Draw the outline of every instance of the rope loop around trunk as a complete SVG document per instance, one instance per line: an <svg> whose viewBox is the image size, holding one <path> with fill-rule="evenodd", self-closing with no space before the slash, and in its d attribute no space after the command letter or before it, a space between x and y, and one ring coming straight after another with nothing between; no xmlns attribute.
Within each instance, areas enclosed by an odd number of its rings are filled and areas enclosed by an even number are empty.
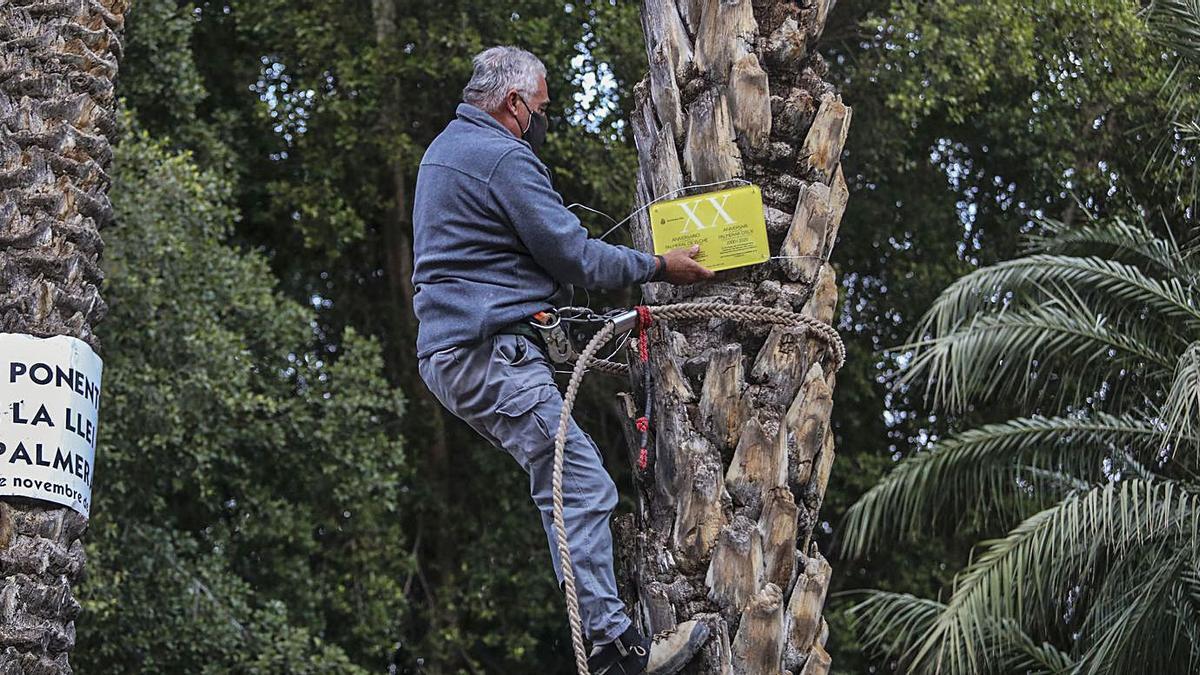
<svg viewBox="0 0 1200 675"><path fill-rule="evenodd" d="M608 322L588 343L575 363L565 394L555 441L552 483L553 500L553 524L561 568L576 665L579 675L590 675L587 663L588 656L583 640L581 620L573 567L565 529L562 486L565 446L571 415L584 375L589 368L612 374L628 374L629 365L595 358L595 354L614 334L614 323ZM825 343L831 354L835 370L841 369L846 357L845 347L835 328L809 316L779 308L711 302L696 302L638 307L639 314L651 320L695 320L717 318L805 328L812 336Z"/></svg>

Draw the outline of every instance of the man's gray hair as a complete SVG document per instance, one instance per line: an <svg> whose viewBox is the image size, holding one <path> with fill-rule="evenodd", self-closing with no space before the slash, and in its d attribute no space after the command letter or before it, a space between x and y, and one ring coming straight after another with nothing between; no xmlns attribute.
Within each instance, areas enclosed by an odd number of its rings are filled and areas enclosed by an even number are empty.
<svg viewBox="0 0 1200 675"><path fill-rule="evenodd" d="M498 109L509 92L515 90L528 101L538 90L539 78L545 77L546 69L540 60L528 51L513 46L496 46L483 51L473 58L474 69L471 79L462 92L463 101L489 112Z"/></svg>

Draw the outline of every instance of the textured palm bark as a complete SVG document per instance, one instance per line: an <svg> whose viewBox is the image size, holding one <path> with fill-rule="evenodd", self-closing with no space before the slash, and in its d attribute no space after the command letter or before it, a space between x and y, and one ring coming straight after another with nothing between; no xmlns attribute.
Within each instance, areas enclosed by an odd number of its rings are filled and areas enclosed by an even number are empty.
<svg viewBox="0 0 1200 675"><path fill-rule="evenodd" d="M708 622L710 639L681 672L703 674L817 675L828 672L827 628L821 614L831 569L811 539L835 454L829 422L834 363L822 343L800 331L713 320L705 324L656 325L652 331L653 431L650 469L638 475L638 510L617 523L624 592L643 630L656 633L690 618ZM650 283L644 290L650 304L711 299L791 309L832 323L837 299L836 278L827 261L849 196L839 163L851 112L824 77L827 65L814 49L834 0L644 0L642 15L651 72L636 88L637 107L632 126L640 155L639 198L644 203L687 185L744 177L762 188L772 255L785 256L763 265L720 273L713 283L679 288ZM633 229L636 245L650 248L650 227L644 213ZM623 400L631 419L645 394L637 391Z"/></svg>
<svg viewBox="0 0 1200 675"><path fill-rule="evenodd" d="M116 125L113 93L126 0L9 0L0 3L0 192L0 332L24 333L41 337L64 335L79 338L99 350L93 328L107 310L100 296L102 243L99 231L111 218L106 168L111 159L110 141ZM12 499L0 503L0 673L42 675L72 672L67 657L75 642L74 621L81 607L71 593L85 566L81 540L87 521L71 509Z"/></svg>

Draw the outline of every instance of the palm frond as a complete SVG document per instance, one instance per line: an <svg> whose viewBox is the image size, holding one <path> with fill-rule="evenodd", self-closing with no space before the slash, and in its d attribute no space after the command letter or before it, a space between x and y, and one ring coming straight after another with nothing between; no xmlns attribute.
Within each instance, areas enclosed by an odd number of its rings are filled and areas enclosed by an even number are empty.
<svg viewBox="0 0 1200 675"><path fill-rule="evenodd" d="M897 382L903 387L922 377L926 383L925 396L951 412L963 411L972 403L1007 398L1037 405L1048 392L1058 400L1074 401L1091 394L1104 385L1128 387L1134 374L1142 379L1166 378L1176 363L1171 343L1146 329L1145 323L1132 317L1109 317L1067 287L1043 290L1049 298L1039 305L1010 308L997 312L978 313L929 339L910 346L915 350L912 360Z"/></svg>
<svg viewBox="0 0 1200 675"><path fill-rule="evenodd" d="M1115 453L1128 452L1132 455L1155 454L1163 442L1165 430L1142 419L1098 413L1090 418L1062 417L1029 417L983 426L942 439L931 449L906 458L848 509L843 524L842 554L858 558L893 540L936 525L939 518L960 518L973 509L993 507L1008 497L1026 495L1017 478L1038 479L1037 471L1054 471L1060 484L1066 475L1075 487L1083 474L1102 479L1102 459ZM1041 500L1029 499L1027 508L1035 508Z"/></svg>
<svg viewBox="0 0 1200 675"><path fill-rule="evenodd" d="M929 670L935 663L942 673L972 673L981 671L981 655L996 638L986 627L987 622L1010 619L1026 626L1031 622L1051 623L1058 592L1086 578L1101 557L1125 556L1138 547L1169 538L1177 549L1187 549L1194 556L1200 546L1200 495L1183 490L1175 481L1127 480L1068 497L1060 503L1025 520L1002 539L982 543L985 551L959 575L949 603L923 638L912 660L914 671Z"/></svg>
<svg viewBox="0 0 1200 675"><path fill-rule="evenodd" d="M1151 38L1165 50L1175 55L1175 63L1160 92L1160 99L1164 101L1167 112L1165 133L1154 133L1159 137L1150 154L1144 174L1151 174L1158 165L1180 173L1180 181L1175 192L1188 204L1195 204L1200 192L1200 128L1195 122L1197 115L1195 95L1197 69L1200 65L1200 3L1195 0L1156 0L1150 5L1147 17Z"/></svg>
<svg viewBox="0 0 1200 675"><path fill-rule="evenodd" d="M906 594L880 591L862 592L867 598L848 609L852 628L869 650L903 662L912 652L946 607L943 603ZM1029 675L1058 675L1068 672L1074 663L1069 654L1046 642L1039 643L1022 630L1015 621L1005 621L984 623L989 634L1003 646L988 661L986 670L981 672L1007 673L1020 672Z"/></svg>
<svg viewBox="0 0 1200 675"><path fill-rule="evenodd" d="M1191 566L1184 569L1180 576L1182 588L1186 591L1188 600L1194 605L1196 611L1200 613L1200 569L1196 569L1200 561L1192 561ZM1196 625L1200 628L1200 622Z"/></svg>
<svg viewBox="0 0 1200 675"><path fill-rule="evenodd" d="M1157 548L1121 559L1117 568L1109 571L1102 585L1105 590L1115 586L1117 592L1111 592L1089 612L1088 620L1082 633L1090 646L1080 657L1075 672L1081 675L1101 675L1118 672L1181 672L1178 661L1189 658L1188 652L1173 648L1169 643L1180 628L1177 615L1170 611L1172 594L1178 590L1178 576L1195 549L1186 547L1176 550Z"/></svg>
<svg viewBox="0 0 1200 675"><path fill-rule="evenodd" d="M879 591L864 591L866 599L852 606L848 611L852 628L861 638L866 649L901 659L909 648L919 642L920 637L926 633L946 607L942 603L908 594Z"/></svg>
<svg viewBox="0 0 1200 675"><path fill-rule="evenodd" d="M1200 613L1188 590L1183 584L1178 584L1170 599L1170 610L1177 618L1175 625L1176 631L1172 638L1171 648L1173 652L1182 652L1186 649L1186 662L1181 672L1193 673L1200 672Z"/></svg>
<svg viewBox="0 0 1200 675"><path fill-rule="evenodd" d="M1148 24L1159 42L1173 51L1190 64L1200 66L1200 0L1154 0L1149 7Z"/></svg>
<svg viewBox="0 0 1200 675"><path fill-rule="evenodd" d="M1161 237L1142 221L1128 222L1118 216L1104 220L1091 220L1085 224L1069 226L1060 221L1049 219L1037 221L1044 232L1027 237L1027 247L1030 253L1054 255L1095 255L1102 252L1106 258L1143 268L1160 276L1186 276L1195 272L1185 264L1185 256L1174 239Z"/></svg>
<svg viewBox="0 0 1200 675"><path fill-rule="evenodd" d="M1200 672L1200 571L1197 567L1200 561L1193 560L1180 575L1177 591L1171 598L1172 611L1178 616L1176 640L1186 646L1189 651L1186 673Z"/></svg>
<svg viewBox="0 0 1200 675"><path fill-rule="evenodd" d="M1200 426L1200 341L1190 344L1179 357L1171 386L1160 408L1160 416L1172 437L1186 438L1192 436ZM1179 447L1177 441L1174 446Z"/></svg>
<svg viewBox="0 0 1200 675"><path fill-rule="evenodd" d="M1000 621L999 634L1003 638L1002 647L998 655L997 673L1021 673L1025 675L1062 675L1069 672L1076 664L1070 654L1047 642L1036 642L1017 622L1010 620Z"/></svg>
<svg viewBox="0 0 1200 675"><path fill-rule="evenodd" d="M976 270L958 279L939 295L922 319L914 333L914 341L948 334L980 312L1000 312L1014 302L1037 302L1044 299L1043 292L1066 288L1081 296L1101 302L1094 308L1108 316L1130 311L1143 311L1159 320L1175 319L1187 326L1200 326L1200 312L1190 288L1178 278L1156 279L1146 274L1135 266L1099 258L1038 254L1003 262Z"/></svg>
<svg viewBox="0 0 1200 675"><path fill-rule="evenodd" d="M1200 195L1200 140L1197 133L1200 129L1192 120L1196 113L1195 89L1196 69L1179 58L1165 80L1160 91L1160 97L1166 110L1162 124L1147 124L1140 130L1148 135L1157 138L1151 145L1142 174L1143 178L1164 174L1174 182L1174 191L1184 207L1194 205Z"/></svg>

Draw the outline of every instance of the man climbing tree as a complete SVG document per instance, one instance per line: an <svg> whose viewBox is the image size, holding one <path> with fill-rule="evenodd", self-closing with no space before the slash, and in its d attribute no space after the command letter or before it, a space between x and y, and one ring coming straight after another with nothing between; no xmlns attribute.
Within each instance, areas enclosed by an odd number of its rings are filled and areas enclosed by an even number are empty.
<svg viewBox="0 0 1200 675"><path fill-rule="evenodd" d="M648 633L697 619L711 634L691 666L693 673L827 673L831 661L823 649L826 629L821 613L831 570L811 540L834 455L829 420L836 357L803 330L724 321L659 325L650 352L655 439L651 466L639 482L641 507L635 522L617 524L620 554ZM851 113L823 77L827 66L814 49L834 0L646 0L641 11L651 73L636 89L637 105L633 126L640 157L639 193L644 203L687 186L744 177L761 187L774 262L722 274L716 283L683 288L651 284L644 289L647 304L705 300L751 304L800 312L827 324L832 320L838 291L828 259L848 196L839 161ZM649 246L651 225L643 216L633 228L636 243Z"/></svg>
<svg viewBox="0 0 1200 675"><path fill-rule="evenodd" d="M698 250L677 249L658 256L592 239L550 185L549 173L536 154L545 138L547 93L544 65L530 53L513 47L495 47L478 54L455 118L429 147L419 168L414 205L414 306L419 322L417 349L421 376L440 401L490 442L510 453L529 475L531 494L541 513L559 581L563 581L552 529L551 481L554 435L563 405L540 332L529 324L539 314L570 302L573 284L593 288L617 288L653 280L690 284L713 275L692 259ZM651 642L636 630L617 595L609 520L618 496L592 439L573 423L566 444L564 494L566 530L574 565L584 630L595 646L588 665L595 675L644 673ZM658 649L651 658L666 661L672 656Z"/></svg>
<svg viewBox="0 0 1200 675"><path fill-rule="evenodd" d="M113 83L121 50L120 36L127 0L14 0L0 4L0 30L4 42L0 80L0 247L0 332L45 337L66 335L98 348L93 326L106 312L98 290L102 277L98 262L102 246L98 231L111 217L106 169L111 159L110 139L116 127ZM75 510L19 498L4 498L0 506L0 673L71 673L67 657L75 642L74 620L81 608L71 592L85 565L81 537L88 521Z"/></svg>

